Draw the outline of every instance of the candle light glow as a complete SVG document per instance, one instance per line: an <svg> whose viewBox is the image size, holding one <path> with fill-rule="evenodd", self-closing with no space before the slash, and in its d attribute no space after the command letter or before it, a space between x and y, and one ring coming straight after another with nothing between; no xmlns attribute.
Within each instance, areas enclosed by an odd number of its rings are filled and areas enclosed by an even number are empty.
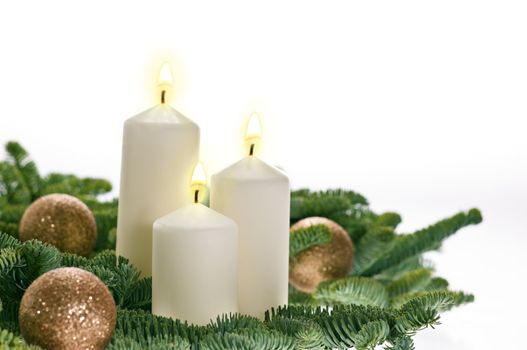
<svg viewBox="0 0 527 350"><path fill-rule="evenodd" d="M253 112L249 118L245 135L245 140L248 145L249 149L249 155L252 156L254 155L255 147L259 142L261 138L261 125L259 116L257 113Z"/></svg>
<svg viewBox="0 0 527 350"><path fill-rule="evenodd" d="M195 167L193 173L191 181L191 187L194 194L194 203L199 203L201 198L203 197L203 192L205 191L207 180L206 173L202 162L198 162Z"/></svg>
<svg viewBox="0 0 527 350"><path fill-rule="evenodd" d="M172 96L173 84L173 79L171 67L169 63L165 62L161 67L159 74L158 85L157 84L158 91L158 95L160 99L160 104L169 104Z"/></svg>

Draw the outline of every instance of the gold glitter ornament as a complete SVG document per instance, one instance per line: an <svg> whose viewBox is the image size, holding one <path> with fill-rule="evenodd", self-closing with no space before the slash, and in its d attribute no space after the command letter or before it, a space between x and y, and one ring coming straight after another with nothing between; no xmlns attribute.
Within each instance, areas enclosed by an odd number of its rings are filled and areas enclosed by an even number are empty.
<svg viewBox="0 0 527 350"><path fill-rule="evenodd" d="M333 221L322 217L310 217L301 220L293 225L290 229L290 231L315 225L324 225L329 228L331 235L331 240L328 244L314 246L299 253L294 261L290 263L289 274L289 281L294 287L303 292L308 293L314 292L319 284L324 281L346 277L351 270L353 265L355 250L352 242L347 232L339 225Z"/></svg>
<svg viewBox="0 0 527 350"><path fill-rule="evenodd" d="M19 320L21 333L28 343L38 345L45 349L62 350L91 349L96 350L105 348L112 336L116 322L116 307L113 297L104 283L95 275L79 268L65 267L50 271L37 278L24 293L19 310Z"/></svg>
<svg viewBox="0 0 527 350"><path fill-rule="evenodd" d="M36 239L54 245L61 251L86 256L92 251L95 245L97 236L96 222L92 213L88 207L78 199L72 196L64 194L51 194L39 198L26 209L20 222L19 233L20 240L24 241L32 239Z"/></svg>

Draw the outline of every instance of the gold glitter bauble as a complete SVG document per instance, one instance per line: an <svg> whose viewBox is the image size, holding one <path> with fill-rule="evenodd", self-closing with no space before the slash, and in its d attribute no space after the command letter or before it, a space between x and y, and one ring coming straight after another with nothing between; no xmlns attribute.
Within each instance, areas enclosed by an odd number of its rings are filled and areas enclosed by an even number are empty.
<svg viewBox="0 0 527 350"><path fill-rule="evenodd" d="M19 234L20 240L24 241L32 239L36 239L54 245L61 251L86 256L91 252L95 245L97 236L96 223L93 215L89 208L82 202L78 199L72 196L64 194L51 194L42 197L33 202L25 211L20 223Z"/></svg>
<svg viewBox="0 0 527 350"><path fill-rule="evenodd" d="M353 264L355 250L352 242L347 232L339 225L333 221L322 217L309 217L301 220L291 227L290 231L315 225L325 225L330 229L331 235L331 241L323 245L314 246L299 253L296 257L295 261L291 263L289 271L289 281L294 287L303 292L308 293L314 292L319 284L324 281L345 277L351 271Z"/></svg>
<svg viewBox="0 0 527 350"><path fill-rule="evenodd" d="M24 293L19 310L19 320L21 333L28 343L38 345L45 349L61 350L92 349L104 349L111 338L116 324L116 307L113 297L104 283L96 276L90 272L77 268L67 267L53 270L46 273L35 280Z"/></svg>

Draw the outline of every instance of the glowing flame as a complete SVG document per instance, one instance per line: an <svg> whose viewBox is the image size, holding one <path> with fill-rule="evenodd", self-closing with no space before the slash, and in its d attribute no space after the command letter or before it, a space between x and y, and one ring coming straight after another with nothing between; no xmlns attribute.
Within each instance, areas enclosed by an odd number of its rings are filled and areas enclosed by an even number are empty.
<svg viewBox="0 0 527 350"><path fill-rule="evenodd" d="M246 140L252 139L255 138L261 138L261 127L259 115L256 113L252 113L250 117L249 118L245 135Z"/></svg>
<svg viewBox="0 0 527 350"><path fill-rule="evenodd" d="M173 81L170 63L166 62L162 65L159 75L158 83L159 85L163 84L172 85Z"/></svg>
<svg viewBox="0 0 527 350"><path fill-rule="evenodd" d="M198 162L195 167L193 173L191 182L192 186L206 185L207 181L207 179L204 167L202 163Z"/></svg>
<svg viewBox="0 0 527 350"><path fill-rule="evenodd" d="M169 63L165 62L162 66L159 74L158 85L158 90L161 104L169 103L172 93L172 89L173 81L171 67Z"/></svg>
<svg viewBox="0 0 527 350"><path fill-rule="evenodd" d="M191 187L193 192L194 198L194 203L199 203L202 198L204 197L204 193L206 188L207 179L204 167L202 163L198 162L195 167L193 173L191 181Z"/></svg>
<svg viewBox="0 0 527 350"><path fill-rule="evenodd" d="M249 150L249 155L252 156L254 155L254 151L257 144L261 138L261 127L259 115L256 113L252 113L248 121L245 136L246 143L248 144Z"/></svg>

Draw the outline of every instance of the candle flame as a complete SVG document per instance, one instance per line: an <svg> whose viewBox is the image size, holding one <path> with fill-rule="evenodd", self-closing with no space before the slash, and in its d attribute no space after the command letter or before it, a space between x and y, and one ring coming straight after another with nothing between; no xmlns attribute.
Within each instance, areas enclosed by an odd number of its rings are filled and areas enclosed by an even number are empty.
<svg viewBox="0 0 527 350"><path fill-rule="evenodd" d="M169 63L165 62L161 67L158 80L158 90L161 104L165 104L169 103L172 93L173 79L171 67Z"/></svg>
<svg viewBox="0 0 527 350"><path fill-rule="evenodd" d="M194 203L199 203L200 199L204 197L203 194L206 188L207 178L203 164L199 161L194 168L192 177L191 182L191 186L194 198Z"/></svg>
<svg viewBox="0 0 527 350"><path fill-rule="evenodd" d="M163 84L172 85L173 81L173 80L170 63L166 62L162 64L161 69L159 74L159 78L158 82L160 85Z"/></svg>
<svg viewBox="0 0 527 350"><path fill-rule="evenodd" d="M199 185L206 185L207 179L204 167L202 163L203 162L198 162L194 168L191 182L192 186Z"/></svg>
<svg viewBox="0 0 527 350"><path fill-rule="evenodd" d="M245 139L249 146L249 154L250 156L254 155L254 150L256 145L261 138L261 125L259 115L254 111L249 118L245 135Z"/></svg>

